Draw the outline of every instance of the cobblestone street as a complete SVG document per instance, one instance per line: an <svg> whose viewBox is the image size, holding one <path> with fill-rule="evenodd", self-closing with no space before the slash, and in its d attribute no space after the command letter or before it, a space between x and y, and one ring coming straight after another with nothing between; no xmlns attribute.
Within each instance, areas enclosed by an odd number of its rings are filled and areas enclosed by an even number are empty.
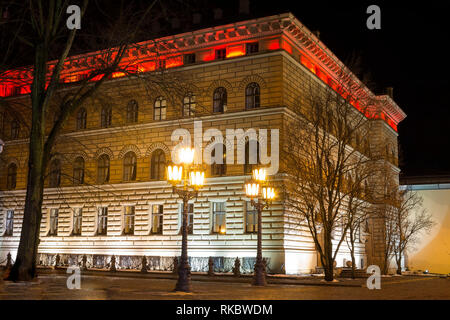
<svg viewBox="0 0 450 320"><path fill-rule="evenodd" d="M40 274L38 279L31 283L15 283L0 281L0 300L19 299L88 299L92 300L127 299L183 299L206 300L210 299L225 300L253 299L286 300L359 299L450 299L450 279L446 278L419 276L407 276L382 278L381 285L381 290L370 290L363 286L365 280L342 280L331 285L327 285L319 280L305 280L301 282L296 280L282 281L278 279L271 279L267 287L261 288L250 285L250 278L238 279L239 283L229 277L217 276L207 281L203 278L194 276L193 285L194 292L189 294L173 292L176 280L160 278L150 275L132 277L126 276L112 276L107 274L85 275L81 276L81 290L69 290L66 285L68 275L59 272Z"/></svg>

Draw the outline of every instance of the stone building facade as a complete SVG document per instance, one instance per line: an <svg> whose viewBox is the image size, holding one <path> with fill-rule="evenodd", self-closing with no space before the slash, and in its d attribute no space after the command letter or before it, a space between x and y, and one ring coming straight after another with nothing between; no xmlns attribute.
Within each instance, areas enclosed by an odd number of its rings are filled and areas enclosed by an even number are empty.
<svg viewBox="0 0 450 320"><path fill-rule="evenodd" d="M168 81L178 89L165 91L161 86L150 86L144 80L125 77L119 74L106 82L101 91L71 117L58 141L46 181L39 251L41 265L52 264L58 253L63 264L80 263L83 255L87 255L90 267L105 267L113 254L119 268L138 268L143 255L148 257L149 269L170 270L173 256L179 255L181 246L180 224L181 208L180 202L164 179L164 166L171 160L171 151L178 142L171 140L173 130L182 128L194 133L194 122L201 122L202 132L214 127L224 133L228 129L279 129L282 147L284 122L292 115L292 108L306 89L305 83L316 82L324 86L332 86L333 80L344 66L323 43L289 13L205 29L141 43L130 49L126 63L134 59L143 74L158 74L161 82ZM228 164L221 168L207 166L206 182L197 199L192 200L188 248L193 271L206 270L209 257L213 257L219 270L230 271L235 258L241 258L243 271L251 271L256 251L255 215L243 191L243 182L250 177L243 164ZM24 125L9 113L1 112L0 138L6 142L0 164L0 263L10 251L14 257L19 242L26 189L27 153L27 133ZM263 256L267 258L269 271L290 273L311 272L318 266L318 258L309 231L285 210L284 201L280 196L263 214ZM389 96L378 96L376 125L370 142L373 149L387 146L386 159L397 172L397 124L406 116ZM357 247L358 268L376 262L382 235L379 223L373 222L367 244L362 238ZM62 91L72 89L70 82L90 67L91 55L69 58L63 77L68 84ZM4 85L0 90L5 100L26 105L30 101L25 88L11 89ZM348 250L343 245L336 264L341 267L351 258ZM276 186L282 186L283 172L282 168L271 178ZM156 47L159 51L157 56L152 49ZM203 141L203 149L209 142Z"/></svg>

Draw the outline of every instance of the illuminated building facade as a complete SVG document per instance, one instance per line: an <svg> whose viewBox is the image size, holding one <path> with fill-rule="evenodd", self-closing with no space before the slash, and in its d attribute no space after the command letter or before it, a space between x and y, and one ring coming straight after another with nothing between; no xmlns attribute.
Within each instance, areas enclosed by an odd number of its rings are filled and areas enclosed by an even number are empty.
<svg viewBox="0 0 450 320"><path fill-rule="evenodd" d="M194 121L201 120L203 129L216 128L223 132L227 129L280 129L281 146L283 124L307 82L314 81L336 89L338 73L344 66L322 42L289 13L195 31L137 44L129 50L123 63L131 65L140 73L155 73L175 75L190 81L178 98L167 97L163 91L149 89L139 81L118 72L101 88L105 95L99 94L74 114L66 125L56 147L57 153L50 164L46 184L41 227L40 262L48 265L58 252L63 263L79 262L85 253L91 266L103 267L111 256L115 254L119 267L138 268L143 255L147 256L150 269L170 270L173 257L179 255L181 239L180 231L181 201L173 196L169 185L164 179L164 167L171 158L171 150L176 143L171 140L173 129L184 128L194 132ZM206 185L189 208L190 218L189 252L193 271L207 269L208 256L214 257L221 270L230 271L235 258L242 258L243 270L249 270L256 253L256 216L244 194L243 185L249 174L250 166L234 164L208 166ZM0 116L0 138L5 141L0 170L0 262L10 251L13 255L19 242L26 188L27 154L27 134L21 121L4 112ZM269 271L292 273L309 272L318 266L318 257L308 230L287 212L281 198L263 213L263 255L267 258ZM380 102L371 116L375 124L370 146L389 145L387 158L397 173L397 124L406 116L388 95L376 96L367 89L367 93ZM69 90L95 66L97 53L68 58L62 77ZM11 72L11 81L0 83L0 94L7 100L29 104L29 86L15 83L14 78L26 79L31 73L25 70ZM379 240L374 225L367 241L363 235L357 245L358 268L377 261ZM341 266L351 258L344 245L336 263ZM272 179L282 183L282 167Z"/></svg>

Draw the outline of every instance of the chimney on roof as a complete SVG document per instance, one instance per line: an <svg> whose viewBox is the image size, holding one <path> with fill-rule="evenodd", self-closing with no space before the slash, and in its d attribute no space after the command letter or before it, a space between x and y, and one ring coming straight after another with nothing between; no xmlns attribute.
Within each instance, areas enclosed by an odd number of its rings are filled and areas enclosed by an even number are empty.
<svg viewBox="0 0 450 320"><path fill-rule="evenodd" d="M319 40L320 38L320 31L318 30L312 32Z"/></svg>
<svg viewBox="0 0 450 320"><path fill-rule="evenodd" d="M250 0L240 0L239 3L239 14L249 14L250 12Z"/></svg>
<svg viewBox="0 0 450 320"><path fill-rule="evenodd" d="M393 98L393 92L394 88L392 87L387 87L386 90L386 95L388 95L392 100Z"/></svg>

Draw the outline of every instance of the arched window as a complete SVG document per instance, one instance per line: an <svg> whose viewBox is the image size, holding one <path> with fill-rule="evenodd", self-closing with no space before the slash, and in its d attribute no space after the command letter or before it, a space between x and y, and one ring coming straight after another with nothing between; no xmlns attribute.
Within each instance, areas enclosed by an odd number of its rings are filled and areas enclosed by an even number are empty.
<svg viewBox="0 0 450 320"><path fill-rule="evenodd" d="M226 104L227 104L227 92L225 88L223 87L219 87L215 89L213 97L213 112L224 112Z"/></svg>
<svg viewBox="0 0 450 320"><path fill-rule="evenodd" d="M17 174L17 165L13 163L12 163L8 166L7 175L7 189L11 190L16 188Z"/></svg>
<svg viewBox="0 0 450 320"><path fill-rule="evenodd" d="M166 160L163 150L159 149L157 149L152 153L151 162L151 179L154 180L164 180Z"/></svg>
<svg viewBox="0 0 450 320"><path fill-rule="evenodd" d="M77 118L76 129L79 130L86 129L86 127L87 113L85 108L80 108L77 114Z"/></svg>
<svg viewBox="0 0 450 320"><path fill-rule="evenodd" d="M214 176L222 176L226 174L226 146L223 144L221 144L223 149L222 163L212 163L211 166L211 174ZM211 156L214 157L215 157L215 153L216 149L214 148L212 151Z"/></svg>
<svg viewBox="0 0 450 320"><path fill-rule="evenodd" d="M194 95L191 93L184 97L183 102L183 115L184 117L188 117L193 116L195 111L196 103L195 95Z"/></svg>
<svg viewBox="0 0 450 320"><path fill-rule="evenodd" d="M11 124L11 139L17 139L19 138L20 126L19 122L17 120L13 120Z"/></svg>
<svg viewBox="0 0 450 320"><path fill-rule="evenodd" d="M246 88L246 109L251 109L260 107L260 88L258 84L254 82L251 82Z"/></svg>
<svg viewBox="0 0 450 320"><path fill-rule="evenodd" d="M136 179L137 161L135 153L130 151L124 156L124 163L123 180L126 181L135 181Z"/></svg>
<svg viewBox="0 0 450 320"><path fill-rule="evenodd" d="M245 159L244 170L244 174L251 174L253 169L253 166L260 164L259 145L258 141L253 140L249 141L251 142L247 141L245 145Z"/></svg>
<svg viewBox="0 0 450 320"><path fill-rule="evenodd" d="M112 120L112 108L110 107L103 107L101 113L101 127L106 128L111 126Z"/></svg>
<svg viewBox="0 0 450 320"><path fill-rule="evenodd" d="M61 182L61 163L59 159L56 159L52 161L50 165L50 175L49 173L50 178L49 183L49 187L54 188L59 187Z"/></svg>
<svg viewBox="0 0 450 320"><path fill-rule="evenodd" d="M166 114L167 104L166 100L162 97L158 97L155 101L154 106L154 120L165 120L166 118Z"/></svg>
<svg viewBox="0 0 450 320"><path fill-rule="evenodd" d="M134 123L138 122L138 104L136 100L131 100L128 102L127 109L127 113L126 120L127 118L127 123Z"/></svg>
<svg viewBox="0 0 450 320"><path fill-rule="evenodd" d="M75 185L83 184L84 182L84 178L85 162L83 158L84 157L77 157L75 160L73 170L73 181Z"/></svg>
<svg viewBox="0 0 450 320"><path fill-rule="evenodd" d="M110 160L108 155L104 154L98 158L98 183L102 184L103 183L109 182L110 174Z"/></svg>

